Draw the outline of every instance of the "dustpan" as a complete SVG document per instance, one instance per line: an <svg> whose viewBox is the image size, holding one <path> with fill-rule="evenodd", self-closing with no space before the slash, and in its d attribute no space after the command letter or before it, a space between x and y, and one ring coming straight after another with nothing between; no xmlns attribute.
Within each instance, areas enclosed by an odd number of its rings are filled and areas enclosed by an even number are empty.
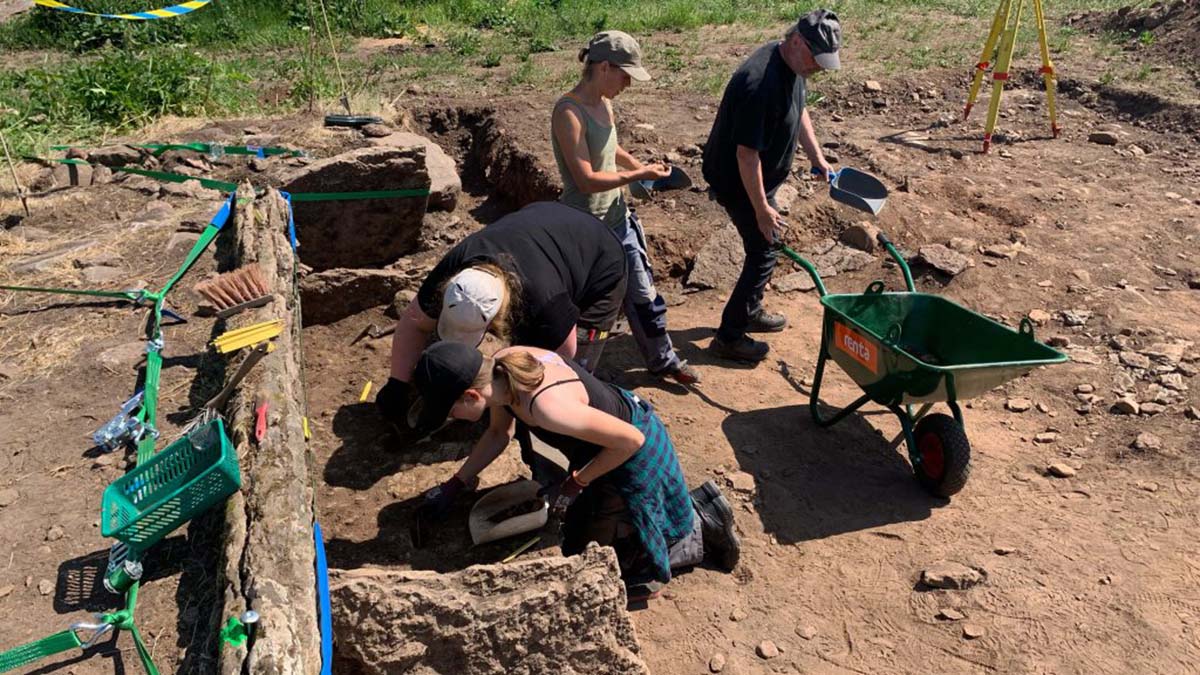
<svg viewBox="0 0 1200 675"><path fill-rule="evenodd" d="M845 167L829 175L830 194L831 198L839 202L861 211L876 215L881 211L886 201L888 194L886 187L879 180L867 173L849 167Z"/></svg>
<svg viewBox="0 0 1200 675"><path fill-rule="evenodd" d="M648 180L634 181L628 184L631 195L640 200L649 200L655 192L671 190L685 189L692 186L693 182L689 175L681 168L677 166L672 166L670 176L656 180Z"/></svg>
<svg viewBox="0 0 1200 675"><path fill-rule="evenodd" d="M469 515L469 528L473 542L478 545L540 529L548 522L549 508L544 502L541 509L494 523L489 518L518 504L536 499L540 485L534 480L521 480L495 488L476 501Z"/></svg>

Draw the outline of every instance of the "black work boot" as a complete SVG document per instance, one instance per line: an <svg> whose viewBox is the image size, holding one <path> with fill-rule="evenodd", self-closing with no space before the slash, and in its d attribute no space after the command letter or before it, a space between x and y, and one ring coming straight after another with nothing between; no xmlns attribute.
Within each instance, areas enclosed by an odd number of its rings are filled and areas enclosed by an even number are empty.
<svg viewBox="0 0 1200 675"><path fill-rule="evenodd" d="M779 332L784 330L788 324L786 316L780 313L769 313L765 309L761 309L751 316L746 330L749 332L762 333Z"/></svg>
<svg viewBox="0 0 1200 675"><path fill-rule="evenodd" d="M731 342L726 342L717 337L712 340L709 349L712 353L721 358L750 363L755 363L764 360L769 352L769 345L763 342L752 339L746 335Z"/></svg>
<svg viewBox="0 0 1200 675"><path fill-rule="evenodd" d="M716 485L710 480L705 483L691 493L696 514L701 520L705 556L726 571L732 571L737 565L740 555L740 544L734 528L734 519L732 507Z"/></svg>

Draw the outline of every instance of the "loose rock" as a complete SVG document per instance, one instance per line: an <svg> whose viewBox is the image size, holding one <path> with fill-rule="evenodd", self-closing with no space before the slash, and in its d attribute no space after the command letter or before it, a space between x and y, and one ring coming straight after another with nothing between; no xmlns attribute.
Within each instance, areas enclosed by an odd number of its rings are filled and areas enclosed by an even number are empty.
<svg viewBox="0 0 1200 675"><path fill-rule="evenodd" d="M1145 402L1140 405L1140 414L1150 416L1160 414L1166 411L1166 407L1159 403L1151 401L1152 402Z"/></svg>
<svg viewBox="0 0 1200 675"><path fill-rule="evenodd" d="M45 540L50 542L57 541L63 538L64 534L62 527L55 525L50 528L46 533Z"/></svg>
<svg viewBox="0 0 1200 675"><path fill-rule="evenodd" d="M6 507L15 503L20 496L18 490L14 488L9 488L0 490L0 507Z"/></svg>
<svg viewBox="0 0 1200 675"><path fill-rule="evenodd" d="M1053 443L1058 440L1059 434L1055 432L1045 432L1034 435L1034 443L1045 444Z"/></svg>
<svg viewBox="0 0 1200 675"><path fill-rule="evenodd" d="M769 660L778 657L780 652L777 646L771 640L764 640L757 645L756 652L759 657L765 660Z"/></svg>
<svg viewBox="0 0 1200 675"><path fill-rule="evenodd" d="M739 622L744 620L748 617L748 613L742 608L738 607L732 610L729 616L729 620L733 622Z"/></svg>
<svg viewBox="0 0 1200 675"><path fill-rule="evenodd" d="M872 80L868 80L863 82L863 90L866 92L878 93L883 91L883 88L880 82Z"/></svg>
<svg viewBox="0 0 1200 675"><path fill-rule="evenodd" d="M943 608L938 611L937 618L939 619L949 621L959 621L966 618L964 614L958 610L953 608Z"/></svg>
<svg viewBox="0 0 1200 675"><path fill-rule="evenodd" d="M736 492L745 494L749 494L754 492L756 485L755 479L751 474L741 471L737 471L727 475L726 479L732 489Z"/></svg>
<svg viewBox="0 0 1200 675"><path fill-rule="evenodd" d="M1092 311L1080 309L1072 309L1070 310L1064 310L1060 313L1063 323L1067 326L1084 326L1093 315Z"/></svg>
<svg viewBox="0 0 1200 675"><path fill-rule="evenodd" d="M1040 326L1047 324L1052 318L1048 312L1040 309L1034 309L1029 312L1027 316L1035 325Z"/></svg>
<svg viewBox="0 0 1200 675"><path fill-rule="evenodd" d="M361 129L363 135L368 138L381 138L386 137L394 133L394 130L384 124L378 123L366 124Z"/></svg>
<svg viewBox="0 0 1200 675"><path fill-rule="evenodd" d="M54 590L55 586L53 582L47 579L38 581L37 588L40 594L44 596L50 595Z"/></svg>
<svg viewBox="0 0 1200 675"><path fill-rule="evenodd" d="M986 632L982 627L969 623L963 625L963 636L967 639L976 639L984 636Z"/></svg>
<svg viewBox="0 0 1200 675"><path fill-rule="evenodd" d="M1132 446L1135 450L1142 451L1160 451L1163 447L1163 441L1157 436L1149 432L1142 432L1136 438Z"/></svg>
<svg viewBox="0 0 1200 675"><path fill-rule="evenodd" d="M815 289L815 283L806 271L791 272L777 282L772 283L773 288L778 292L785 293L800 291L806 292Z"/></svg>
<svg viewBox="0 0 1200 675"><path fill-rule="evenodd" d="M1121 364L1127 367L1142 369L1148 369L1151 364L1149 358L1140 353L1129 351L1122 351L1118 357Z"/></svg>
<svg viewBox="0 0 1200 675"><path fill-rule="evenodd" d="M692 287L725 290L732 288L741 270L743 253L741 238L733 224L728 222L724 227L712 234L697 253L693 267L687 279L687 284Z"/></svg>
<svg viewBox="0 0 1200 675"><path fill-rule="evenodd" d="M812 640L817 634L817 629L811 625L804 625L795 629L795 634L806 640Z"/></svg>
<svg viewBox="0 0 1200 675"><path fill-rule="evenodd" d="M1059 478L1067 478L1074 477L1077 473L1073 467L1063 463L1055 463L1048 466L1046 470L1049 475Z"/></svg>
<svg viewBox="0 0 1200 675"><path fill-rule="evenodd" d="M970 588L980 583L985 579L985 575L979 570L955 562L945 561L940 561L922 571L921 580L923 584L932 588L963 590Z"/></svg>
<svg viewBox="0 0 1200 675"><path fill-rule="evenodd" d="M877 237L881 230L874 225L866 221L848 226L839 236L840 241L853 248L870 253L875 251L877 246Z"/></svg>
<svg viewBox="0 0 1200 675"><path fill-rule="evenodd" d="M1033 405L1031 400L1026 398L1011 398L1006 401L1006 408L1010 411L1019 413L1029 411Z"/></svg>
<svg viewBox="0 0 1200 675"><path fill-rule="evenodd" d="M923 245L919 250L918 260L931 267L950 276L956 276L971 266L971 259L966 256L940 244Z"/></svg>
<svg viewBox="0 0 1200 675"><path fill-rule="evenodd" d="M1112 409L1113 414L1130 415L1137 415L1140 411L1140 406L1136 400L1130 397L1123 397L1115 402Z"/></svg>
<svg viewBox="0 0 1200 675"><path fill-rule="evenodd" d="M726 664L726 658L724 654L720 653L716 653L710 658L708 666L711 673L720 673L724 668Z"/></svg>
<svg viewBox="0 0 1200 675"><path fill-rule="evenodd" d="M1089 134L1088 141L1096 144L1113 146L1119 144L1119 138L1116 133L1108 131L1094 131Z"/></svg>

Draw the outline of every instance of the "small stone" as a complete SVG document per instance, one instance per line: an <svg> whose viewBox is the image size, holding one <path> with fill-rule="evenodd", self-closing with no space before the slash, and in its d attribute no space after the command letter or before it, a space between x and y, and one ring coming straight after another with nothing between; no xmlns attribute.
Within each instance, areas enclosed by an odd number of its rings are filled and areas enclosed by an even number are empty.
<svg viewBox="0 0 1200 675"><path fill-rule="evenodd" d="M726 479L732 489L736 492L746 494L753 493L756 485L754 477L750 474L742 471L737 471L726 476Z"/></svg>
<svg viewBox="0 0 1200 675"><path fill-rule="evenodd" d="M795 628L796 635L806 640L812 640L817 634L817 629L811 625L806 625Z"/></svg>
<svg viewBox="0 0 1200 675"><path fill-rule="evenodd" d="M933 244L920 247L918 255L919 261L949 276L956 276L971 266L972 262L970 258L947 247L939 244Z"/></svg>
<svg viewBox="0 0 1200 675"><path fill-rule="evenodd" d="M1135 450L1142 451L1160 451L1163 447L1163 442L1159 437L1149 432L1142 432L1136 438L1132 446Z"/></svg>
<svg viewBox="0 0 1200 675"><path fill-rule="evenodd" d="M840 234L839 239L848 246L866 252L875 252L877 245L877 237L880 232L879 228L869 222L863 222L854 224L848 227Z"/></svg>
<svg viewBox="0 0 1200 675"><path fill-rule="evenodd" d="M51 542L61 540L65 534L63 530L60 526L56 525L48 529L45 535L45 541Z"/></svg>
<svg viewBox="0 0 1200 675"><path fill-rule="evenodd" d="M799 291L806 292L815 289L815 284L808 272L803 271L789 273L777 282L773 282L772 287L776 292L787 293Z"/></svg>
<svg viewBox="0 0 1200 675"><path fill-rule="evenodd" d="M1140 405L1140 414L1150 416L1160 414L1166 411L1166 406L1156 402L1151 401L1149 402L1145 402Z"/></svg>
<svg viewBox="0 0 1200 675"><path fill-rule="evenodd" d="M985 636L985 631L982 627L969 623L963 625L963 636L967 639L973 640Z"/></svg>
<svg viewBox="0 0 1200 675"><path fill-rule="evenodd" d="M1064 310L1060 313L1063 323L1067 326L1084 326L1093 315L1092 311L1080 309L1072 309L1070 310Z"/></svg>
<svg viewBox="0 0 1200 675"><path fill-rule="evenodd" d="M1102 145L1114 146L1119 143L1119 138L1116 133L1108 131L1094 131L1089 134L1088 139L1089 142Z"/></svg>
<svg viewBox="0 0 1200 675"><path fill-rule="evenodd" d="M1052 336L1047 341L1047 345L1056 348L1065 348L1070 347L1070 339L1066 336Z"/></svg>
<svg viewBox="0 0 1200 675"><path fill-rule="evenodd" d="M1059 438L1059 434L1055 432L1045 432L1034 435L1034 442L1040 444L1047 444L1056 442Z"/></svg>
<svg viewBox="0 0 1200 675"><path fill-rule="evenodd" d="M1038 402L1035 406L1038 411L1044 414L1051 414L1051 410L1049 406L1043 402Z"/></svg>
<svg viewBox="0 0 1200 675"><path fill-rule="evenodd" d="M1190 419L1196 421L1200 421L1200 408L1192 406L1186 410L1185 415Z"/></svg>
<svg viewBox="0 0 1200 675"><path fill-rule="evenodd" d="M19 497L19 493L17 489L13 488L6 489L0 490L0 507L6 507L11 505L16 502Z"/></svg>
<svg viewBox="0 0 1200 675"><path fill-rule="evenodd" d="M1053 317L1046 311L1039 309L1034 309L1028 312L1027 316L1035 325L1040 326L1047 324Z"/></svg>
<svg viewBox="0 0 1200 675"><path fill-rule="evenodd" d="M248 163L249 168L253 171L258 172L265 172L269 167L269 162L265 159L254 157Z"/></svg>
<svg viewBox="0 0 1200 675"><path fill-rule="evenodd" d="M729 620L735 622L739 622L744 620L748 617L748 613L743 609L739 607L732 610L729 616Z"/></svg>
<svg viewBox="0 0 1200 675"><path fill-rule="evenodd" d="M1153 493L1158 491L1159 487L1157 483L1150 481L1139 481L1134 484L1137 488L1147 492Z"/></svg>
<svg viewBox="0 0 1200 675"><path fill-rule="evenodd" d="M368 124L362 127L362 132L365 137L372 138L381 138L389 136L396 132L386 125L378 123L374 123L372 124Z"/></svg>
<svg viewBox="0 0 1200 675"><path fill-rule="evenodd" d="M998 546L992 551L997 555L1002 556L1006 556L1015 553L1017 549L1013 547L1009 546Z"/></svg>
<svg viewBox="0 0 1200 675"><path fill-rule="evenodd" d="M863 90L866 92L878 93L883 91L883 88L880 82L872 80L868 80L863 82Z"/></svg>
<svg viewBox="0 0 1200 675"><path fill-rule="evenodd" d="M939 619L949 621L959 621L966 618L964 614L956 609L952 608L941 608L936 616Z"/></svg>
<svg viewBox="0 0 1200 675"><path fill-rule="evenodd" d="M1048 466L1046 470L1049 475L1059 478L1067 478L1074 477L1077 473L1075 469L1064 463L1055 463Z"/></svg>
<svg viewBox="0 0 1200 675"><path fill-rule="evenodd" d="M1011 259L1016 257L1017 253L1016 249L1012 246L1004 245L988 245L983 248L983 254L988 257L1000 259Z"/></svg>
<svg viewBox="0 0 1200 675"><path fill-rule="evenodd" d="M1142 369L1144 370L1150 368L1151 364L1149 358L1142 354L1130 351L1122 351L1119 356L1120 363L1126 367Z"/></svg>
<svg viewBox="0 0 1200 675"><path fill-rule="evenodd" d="M933 588L964 590L974 586L983 581L985 577L980 571L955 562L940 561L922 571L921 576L922 583Z"/></svg>
<svg viewBox="0 0 1200 675"><path fill-rule="evenodd" d="M1094 393L1095 389L1094 385L1087 383L1083 383L1078 385L1077 385L1074 391L1079 394L1089 394Z"/></svg>
<svg viewBox="0 0 1200 675"><path fill-rule="evenodd" d="M759 657L765 660L769 660L778 657L780 653L779 649L771 640L764 640L757 645L756 652Z"/></svg>
<svg viewBox="0 0 1200 675"><path fill-rule="evenodd" d="M1183 381L1183 376L1178 373L1169 373L1161 376L1160 381L1161 385L1166 388L1175 391L1185 391L1189 388L1187 386Z"/></svg>
<svg viewBox="0 0 1200 675"><path fill-rule="evenodd" d="M947 246L954 251L965 254L974 252L979 248L976 240L958 237L953 237L947 242Z"/></svg>
<svg viewBox="0 0 1200 675"><path fill-rule="evenodd" d="M1031 400L1026 398L1011 398L1006 401L1005 407L1010 411L1020 413L1030 410L1033 404Z"/></svg>
<svg viewBox="0 0 1200 675"><path fill-rule="evenodd" d="M38 581L37 588L40 594L44 596L50 595L54 590L55 586L53 582L47 579Z"/></svg>
<svg viewBox="0 0 1200 675"><path fill-rule="evenodd" d="M724 669L726 662L726 658L724 654L720 653L715 653L710 659L708 665L710 673L720 673Z"/></svg>
<svg viewBox="0 0 1200 675"><path fill-rule="evenodd" d="M10 584L0 587L0 598L3 598L11 594L16 588Z"/></svg>

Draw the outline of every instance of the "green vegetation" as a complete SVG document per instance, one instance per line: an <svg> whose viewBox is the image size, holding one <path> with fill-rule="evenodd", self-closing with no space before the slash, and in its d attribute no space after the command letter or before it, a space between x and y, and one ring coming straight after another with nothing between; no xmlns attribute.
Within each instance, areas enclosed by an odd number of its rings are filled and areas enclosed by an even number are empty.
<svg viewBox="0 0 1200 675"><path fill-rule="evenodd" d="M360 93L388 76L409 79L463 74L471 67L498 68L500 84L510 89L551 86L574 79L575 73L552 72L529 57L534 54L562 49L572 53L592 32L616 27L638 35L663 31L690 32L702 26L734 23L758 28L769 37L802 12L822 3L837 10L848 25L844 42L861 59L879 63L885 72L956 64L945 43L969 32L981 38L998 0L657 0L218 0L183 17L141 22L102 19L37 8L0 26L0 51L36 51L41 61L24 67L0 65L0 125L21 152L31 152L51 141L68 142L128 130L167 114L211 116L277 112L336 97L342 88L331 68L323 7L340 53L350 93ZM727 64L705 58L702 46L666 47L655 53L651 40L650 60L670 83L719 96L728 76ZM410 38L413 48L365 58L348 53L355 40L367 38ZM72 0L71 4L88 10L116 13L147 9L148 0ZM1061 0L1050 9L1059 13L1116 8L1128 0ZM1065 51L1075 31L1060 28L1054 37L1055 51ZM877 37L907 37L912 49L897 51L896 41ZM1145 45L1154 39L1148 33L1138 37ZM1026 20L1021 27L1026 34L1033 22Z"/></svg>

